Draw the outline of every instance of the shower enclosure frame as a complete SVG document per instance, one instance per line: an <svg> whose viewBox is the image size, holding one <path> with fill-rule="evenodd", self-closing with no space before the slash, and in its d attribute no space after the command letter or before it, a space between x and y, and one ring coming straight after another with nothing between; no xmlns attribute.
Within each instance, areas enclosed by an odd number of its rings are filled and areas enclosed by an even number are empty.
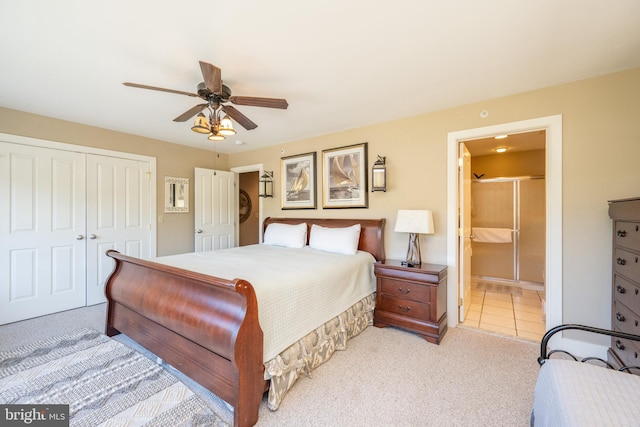
<svg viewBox="0 0 640 427"><path fill-rule="evenodd" d="M526 280L521 280L521 250L520 246L521 240L521 181L544 180L546 176L518 176L516 177L502 177L470 180L474 183L488 184L502 182L509 182L513 183L512 190L513 194L512 221L512 225L511 229L512 235L513 252L512 256L513 260L513 279L490 276L475 275L472 270L472 276L478 279L513 285L517 285L524 288L540 289L541 285L544 289L544 274L541 282Z"/></svg>

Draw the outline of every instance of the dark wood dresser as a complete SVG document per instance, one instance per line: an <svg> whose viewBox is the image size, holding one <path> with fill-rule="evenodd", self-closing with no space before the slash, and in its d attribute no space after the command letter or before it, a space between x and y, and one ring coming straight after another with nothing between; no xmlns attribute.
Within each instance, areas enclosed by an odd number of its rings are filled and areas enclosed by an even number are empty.
<svg viewBox="0 0 640 427"><path fill-rule="evenodd" d="M377 283L376 308L374 314L374 325L378 327L394 326L414 332L418 334L431 343L439 344L447 329L446 305L447 301L447 267L443 265L429 264L424 263L417 267L411 267L403 266L399 260L387 260L375 264L375 272Z"/></svg>
<svg viewBox="0 0 640 427"><path fill-rule="evenodd" d="M613 224L612 311L612 329L633 334L640 335L640 197L630 199L609 201L609 215L613 220ZM609 361L616 369L623 365L631 365L640 366L640 343L613 337L608 354Z"/></svg>

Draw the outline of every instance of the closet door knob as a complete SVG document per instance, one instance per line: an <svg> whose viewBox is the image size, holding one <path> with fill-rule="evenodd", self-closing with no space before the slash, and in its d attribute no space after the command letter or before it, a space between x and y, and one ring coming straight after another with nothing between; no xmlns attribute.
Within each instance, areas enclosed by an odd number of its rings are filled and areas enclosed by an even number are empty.
<svg viewBox="0 0 640 427"><path fill-rule="evenodd" d="M84 236L79 234L79 235L76 236L76 240L83 240L84 238Z"/></svg>
<svg viewBox="0 0 640 427"><path fill-rule="evenodd" d="M93 239L92 240L97 238L97 237L95 234L91 234L89 237L89 239Z"/></svg>
<svg viewBox="0 0 640 427"><path fill-rule="evenodd" d="M197 229L196 232L197 233L199 234L203 232L203 230L199 229Z"/></svg>

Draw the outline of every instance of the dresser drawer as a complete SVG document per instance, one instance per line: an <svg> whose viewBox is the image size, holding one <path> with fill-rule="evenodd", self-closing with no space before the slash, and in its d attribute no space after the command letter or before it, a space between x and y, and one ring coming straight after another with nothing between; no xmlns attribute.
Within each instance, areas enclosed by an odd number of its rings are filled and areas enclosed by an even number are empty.
<svg viewBox="0 0 640 427"><path fill-rule="evenodd" d="M640 335L640 317L623 304L616 300L613 306L613 323L616 329L626 333Z"/></svg>
<svg viewBox="0 0 640 427"><path fill-rule="evenodd" d="M419 303L415 301L383 295L380 302L380 306L375 308L380 310L402 315L402 316L414 318L422 320L432 320L430 314L431 305L427 303Z"/></svg>
<svg viewBox="0 0 640 427"><path fill-rule="evenodd" d="M423 285L413 282L409 282L385 277L378 279L381 281L380 288L383 294L404 299L426 303L431 302L430 293L431 286Z"/></svg>
<svg viewBox="0 0 640 427"><path fill-rule="evenodd" d="M640 342L613 337L612 338L611 345L611 349L615 352L621 361L625 366L640 366Z"/></svg>
<svg viewBox="0 0 640 427"><path fill-rule="evenodd" d="M614 245L621 246L640 251L640 223L620 221L616 221L614 232Z"/></svg>
<svg viewBox="0 0 640 427"><path fill-rule="evenodd" d="M640 287L633 283L618 275L614 275L614 301L619 301L634 312L636 313L640 313Z"/></svg>
<svg viewBox="0 0 640 427"><path fill-rule="evenodd" d="M615 248L614 255L614 269L616 273L619 273L628 278L635 280L640 280L640 256L634 253L619 248Z"/></svg>

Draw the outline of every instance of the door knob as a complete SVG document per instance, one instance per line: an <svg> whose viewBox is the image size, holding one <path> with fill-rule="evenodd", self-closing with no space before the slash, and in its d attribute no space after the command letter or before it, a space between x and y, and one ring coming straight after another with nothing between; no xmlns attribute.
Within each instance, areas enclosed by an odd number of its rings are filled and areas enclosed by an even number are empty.
<svg viewBox="0 0 640 427"><path fill-rule="evenodd" d="M93 239L92 240L97 238L97 237L95 234L91 234L89 237L89 239Z"/></svg>
<svg viewBox="0 0 640 427"><path fill-rule="evenodd" d="M76 240L83 240L84 238L84 236L79 234L79 235L76 236Z"/></svg>
<svg viewBox="0 0 640 427"><path fill-rule="evenodd" d="M200 229L198 229L197 228L196 233L201 233L204 231Z"/></svg>

